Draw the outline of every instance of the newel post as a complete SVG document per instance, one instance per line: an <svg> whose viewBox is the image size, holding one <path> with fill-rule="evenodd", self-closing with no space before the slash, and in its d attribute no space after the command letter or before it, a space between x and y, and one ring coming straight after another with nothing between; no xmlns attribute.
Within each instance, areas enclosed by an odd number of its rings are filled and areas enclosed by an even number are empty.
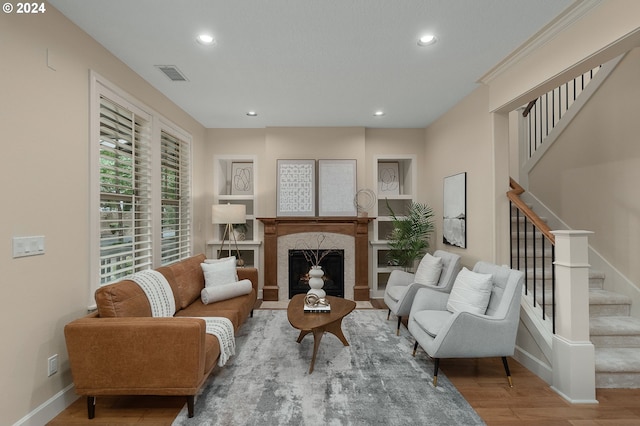
<svg viewBox="0 0 640 426"><path fill-rule="evenodd" d="M556 310L556 333L552 340L553 352L553 379L552 388L571 403L597 403L595 396L595 349L590 340L589 321L589 283L588 236L593 233L589 231L566 230L568 231L553 231L555 238Z"/></svg>

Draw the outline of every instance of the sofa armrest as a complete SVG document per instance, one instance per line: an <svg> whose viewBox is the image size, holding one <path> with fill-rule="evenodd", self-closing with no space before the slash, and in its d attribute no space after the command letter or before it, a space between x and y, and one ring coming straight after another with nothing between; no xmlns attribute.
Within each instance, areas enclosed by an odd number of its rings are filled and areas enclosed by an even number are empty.
<svg viewBox="0 0 640 426"><path fill-rule="evenodd" d="M202 319L192 318L150 318L146 317L110 318L85 317L67 324L64 330L71 370L77 393L83 395L103 395L114 394L193 395L202 383L205 375L205 323Z"/></svg>
<svg viewBox="0 0 640 426"><path fill-rule="evenodd" d="M251 281L253 289L254 289L257 296L258 292L258 270L255 268L241 268L237 268L238 280L247 279Z"/></svg>

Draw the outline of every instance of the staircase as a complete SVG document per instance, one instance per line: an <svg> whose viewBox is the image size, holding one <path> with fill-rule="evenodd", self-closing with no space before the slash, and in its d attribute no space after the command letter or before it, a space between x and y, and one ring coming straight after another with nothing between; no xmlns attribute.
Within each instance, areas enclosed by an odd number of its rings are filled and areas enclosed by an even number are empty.
<svg viewBox="0 0 640 426"><path fill-rule="evenodd" d="M640 388L640 319L630 316L630 300L625 296L612 292L603 289L604 281L604 275L596 272L592 272L589 279L590 287L590 332L591 340L595 347L596 381L596 388Z"/></svg>
<svg viewBox="0 0 640 426"><path fill-rule="evenodd" d="M590 337L595 349L596 388L640 388L640 319L630 316L631 301L628 297L604 289L605 274L591 270L589 276L589 291ZM526 223L523 217L517 218L512 209L512 267L526 272L526 283L527 293L532 299L535 291L535 302L550 320L552 316L552 251L550 242L543 243L544 236L539 232L533 232L531 223ZM517 230L516 222L520 222L519 233ZM520 254L519 264L516 258Z"/></svg>
<svg viewBox="0 0 640 426"><path fill-rule="evenodd" d="M604 290L604 274L597 271L591 271L589 275L589 296L590 338L595 348L596 388L640 388L640 319L631 317L631 301L627 296ZM591 70L531 101L522 111L520 125L520 178L525 187L530 172L559 136L622 59L623 55ZM546 328L545 337L550 342L550 336L555 332L552 295L553 245L554 237L544 219L540 219L520 197L525 190L513 180L508 194L512 207L512 267L525 271L527 294L522 304L536 304L530 315L544 315L545 319L538 328ZM515 206L519 212L516 218Z"/></svg>

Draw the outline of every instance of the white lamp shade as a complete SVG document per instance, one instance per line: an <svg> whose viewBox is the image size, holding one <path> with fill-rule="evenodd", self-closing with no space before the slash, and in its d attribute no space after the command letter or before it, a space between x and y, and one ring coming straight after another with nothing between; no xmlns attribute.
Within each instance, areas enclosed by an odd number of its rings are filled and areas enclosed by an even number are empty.
<svg viewBox="0 0 640 426"><path fill-rule="evenodd" d="M246 223L246 206L241 204L218 204L212 206L212 224L239 224Z"/></svg>

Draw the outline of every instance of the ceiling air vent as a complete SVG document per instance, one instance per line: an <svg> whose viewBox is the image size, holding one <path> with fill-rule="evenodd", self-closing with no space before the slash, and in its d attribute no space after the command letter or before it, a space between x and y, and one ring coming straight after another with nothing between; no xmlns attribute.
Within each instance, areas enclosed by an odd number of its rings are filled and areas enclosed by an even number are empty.
<svg viewBox="0 0 640 426"><path fill-rule="evenodd" d="M166 75L170 80L175 81L188 81L184 75L176 66L172 65L156 65L156 67Z"/></svg>

